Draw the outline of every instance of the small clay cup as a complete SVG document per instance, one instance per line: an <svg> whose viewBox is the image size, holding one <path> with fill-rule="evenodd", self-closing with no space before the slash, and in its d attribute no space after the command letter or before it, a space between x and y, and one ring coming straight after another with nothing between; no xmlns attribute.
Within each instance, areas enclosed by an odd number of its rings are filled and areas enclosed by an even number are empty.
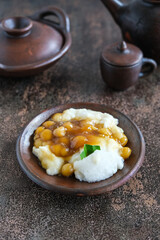
<svg viewBox="0 0 160 240"><path fill-rule="evenodd" d="M156 69L157 65L155 61L151 59L145 58L144 59L143 54L141 50L135 46L131 44L127 44L123 41L122 43L118 44L117 43L110 46L105 47L102 52L100 59L100 64L101 72L103 79L108 85L110 87L117 90L124 90L135 84L138 80L139 78L148 76L150 74Z"/></svg>

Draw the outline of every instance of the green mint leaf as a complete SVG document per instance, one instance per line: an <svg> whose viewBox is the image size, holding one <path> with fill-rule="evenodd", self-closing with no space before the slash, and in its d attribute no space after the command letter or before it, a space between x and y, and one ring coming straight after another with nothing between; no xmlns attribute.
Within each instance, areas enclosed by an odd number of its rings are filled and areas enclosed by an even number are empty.
<svg viewBox="0 0 160 240"><path fill-rule="evenodd" d="M81 160L86 157L86 155L84 151L80 154Z"/></svg>
<svg viewBox="0 0 160 240"><path fill-rule="evenodd" d="M84 149L82 153L80 154L81 160L86 157L93 153L94 151L99 150L100 150L100 146L96 145L92 145L86 144L84 145Z"/></svg>

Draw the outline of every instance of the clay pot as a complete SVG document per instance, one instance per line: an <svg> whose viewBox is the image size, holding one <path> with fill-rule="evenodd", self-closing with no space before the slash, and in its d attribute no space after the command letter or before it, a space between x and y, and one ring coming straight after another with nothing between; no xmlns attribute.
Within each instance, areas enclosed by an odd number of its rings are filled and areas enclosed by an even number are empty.
<svg viewBox="0 0 160 240"><path fill-rule="evenodd" d="M32 16L28 17L14 17L6 18L1 21L0 30L0 47L1 51L0 58L0 75L5 76L26 76L35 74L40 72L46 69L52 65L56 62L67 52L71 45L70 25L68 17L64 11L58 8L54 7L50 7L41 10L37 12ZM53 16L57 19L57 23L53 20L47 20L46 17L51 17L49 16Z"/></svg>

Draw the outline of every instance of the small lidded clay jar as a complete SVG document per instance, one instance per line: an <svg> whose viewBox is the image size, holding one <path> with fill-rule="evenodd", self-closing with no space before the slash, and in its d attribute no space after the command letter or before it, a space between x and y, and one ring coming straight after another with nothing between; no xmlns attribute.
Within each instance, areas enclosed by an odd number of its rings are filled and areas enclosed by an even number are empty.
<svg viewBox="0 0 160 240"><path fill-rule="evenodd" d="M108 86L117 90L124 90L128 88L136 83L139 77L143 77L147 76L152 73L157 66L156 62L154 60L146 58L143 58L143 54L141 50L135 46L131 44L129 44L123 41L122 43L118 44L117 43L112 45L106 46L103 50L100 59L100 64L101 72L103 79L108 85Z"/></svg>

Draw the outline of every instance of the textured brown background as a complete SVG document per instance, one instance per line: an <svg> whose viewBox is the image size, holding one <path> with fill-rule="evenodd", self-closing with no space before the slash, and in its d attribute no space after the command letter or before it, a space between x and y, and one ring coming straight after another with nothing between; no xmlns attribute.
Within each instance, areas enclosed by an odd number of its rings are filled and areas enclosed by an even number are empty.
<svg viewBox="0 0 160 240"><path fill-rule="evenodd" d="M159 149L160 141L159 127L160 107L160 88L159 84L160 74L160 68L148 78L142 79L133 87L124 92L118 92L110 90L101 79L99 68L99 56L102 49L105 45L121 39L120 31L105 8L99 0L30 0L26 1L10 0L1 0L0 7L0 16L5 17L15 15L30 15L40 8L52 4L64 8L69 15L71 22L71 28L73 43L69 53L53 67L36 77L17 79L11 79L0 78L0 135L0 162L1 208L0 239L33 240L70 240L74 239L81 240L156 240L160 239L159 230L160 226L159 211L159 177L160 171L159 167L160 159ZM109 105L128 115L140 127L146 142L146 155L144 163L137 175L126 184L112 192L100 196L80 198L56 194L41 188L34 183L21 171L16 158L15 148L16 140L25 125L37 114L44 109L65 103L78 101L87 101Z"/></svg>

